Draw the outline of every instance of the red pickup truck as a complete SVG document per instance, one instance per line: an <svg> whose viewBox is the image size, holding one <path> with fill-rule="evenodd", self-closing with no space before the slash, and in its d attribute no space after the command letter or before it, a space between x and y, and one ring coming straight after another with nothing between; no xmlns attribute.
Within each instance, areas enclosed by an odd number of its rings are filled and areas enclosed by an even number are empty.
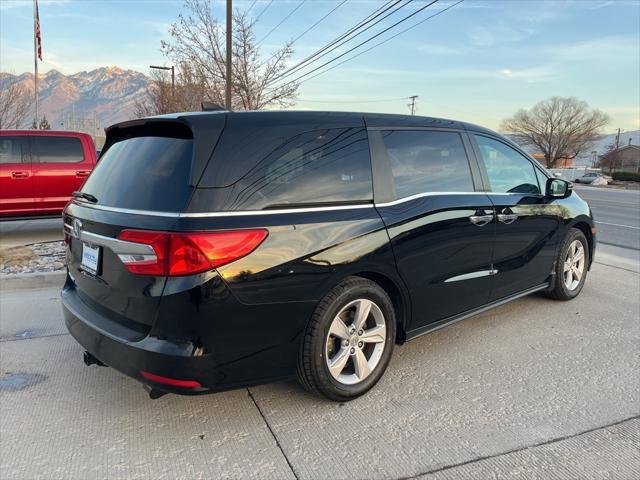
<svg viewBox="0 0 640 480"><path fill-rule="evenodd" d="M74 191L78 190L96 164L96 150L92 139L88 134L73 132L42 130L0 130L0 217L33 216L43 216L60 214Z"/></svg>

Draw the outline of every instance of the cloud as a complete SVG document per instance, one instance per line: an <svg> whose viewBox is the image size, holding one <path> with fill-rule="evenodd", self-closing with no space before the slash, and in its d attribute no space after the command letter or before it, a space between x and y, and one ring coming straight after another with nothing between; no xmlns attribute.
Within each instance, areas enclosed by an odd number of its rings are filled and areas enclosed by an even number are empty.
<svg viewBox="0 0 640 480"><path fill-rule="evenodd" d="M520 69L514 68L493 69L471 68L448 69L435 72L424 72L423 76L445 79L458 80L497 80L512 81L530 83L538 83L556 80L559 76L555 69L550 65L543 65L534 67Z"/></svg>
<svg viewBox="0 0 640 480"><path fill-rule="evenodd" d="M471 28L467 33L470 42L473 46L480 47L490 47L499 44L519 42L533 35L536 31L532 28L518 27L514 27L504 24L497 24L490 26L476 26Z"/></svg>
<svg viewBox="0 0 640 480"><path fill-rule="evenodd" d="M462 49L443 45L433 44L422 44L416 46L416 49L422 52L426 53L430 55L443 55L447 56L456 55L461 55L466 52Z"/></svg>
<svg viewBox="0 0 640 480"><path fill-rule="evenodd" d="M637 36L631 35L615 35L611 36L605 36L585 41L556 46L549 49L549 53L562 60L571 61L584 61L592 63L594 61L611 63L614 62L628 62L638 64L638 59L640 55L640 47Z"/></svg>
<svg viewBox="0 0 640 480"><path fill-rule="evenodd" d="M523 81L527 83L537 83L549 81L557 79L559 76L555 69L549 65L534 67L522 69L510 69L508 68L500 70L499 74L503 78L513 80Z"/></svg>
<svg viewBox="0 0 640 480"><path fill-rule="evenodd" d="M595 3L591 1L584 2L589 10L596 10L609 7L622 7L620 6L626 7L630 6L637 7L638 5L638 0L604 0L599 3Z"/></svg>

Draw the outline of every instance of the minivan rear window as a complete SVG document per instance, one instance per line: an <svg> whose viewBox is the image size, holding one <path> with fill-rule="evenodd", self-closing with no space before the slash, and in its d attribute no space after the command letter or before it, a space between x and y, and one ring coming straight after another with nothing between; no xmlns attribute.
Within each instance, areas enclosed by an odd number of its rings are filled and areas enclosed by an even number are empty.
<svg viewBox="0 0 640 480"><path fill-rule="evenodd" d="M193 145L193 139L146 135L127 138L112 144L102 155L99 161L83 186L82 191L94 195L98 200L99 205L130 209L172 212L182 211L192 191L189 182Z"/></svg>

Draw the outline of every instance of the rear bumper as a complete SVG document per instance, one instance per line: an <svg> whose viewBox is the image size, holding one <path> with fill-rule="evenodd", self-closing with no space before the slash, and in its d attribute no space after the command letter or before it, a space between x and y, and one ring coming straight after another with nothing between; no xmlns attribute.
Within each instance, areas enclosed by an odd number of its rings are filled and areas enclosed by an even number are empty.
<svg viewBox="0 0 640 480"><path fill-rule="evenodd" d="M87 306L78 295L74 287L68 283L62 291L62 304L66 327L71 334L80 345L103 363L141 382L152 386L156 389L174 393L187 394L204 393L215 390L206 384L211 383L211 371L206 367L210 363L206 356L194 356L195 346L188 342L181 343L148 336L138 341L126 340L135 336L138 332L131 332L131 337L124 331L118 332L118 336L104 328L111 322ZM182 388L149 382L141 376L141 370L171 378L197 381L203 386L199 388ZM110 325L110 331L114 325Z"/></svg>
<svg viewBox="0 0 640 480"><path fill-rule="evenodd" d="M302 302L274 305L279 313L286 311L289 322L280 324L279 339L265 339L264 333L252 336L246 332L260 324L265 328L265 314L270 308L263 306L251 307L234 302L216 315L202 307L199 312L189 312L178 300L190 292L164 297L164 317L176 318L172 313L178 309L182 314L175 323L182 323L186 337L200 338L199 343L177 340L160 324L168 322L168 318L162 320L146 334L130 329L93 308L81 298L73 281L68 277L61 296L66 328L82 347L103 363L157 390L186 395L223 391L292 377L295 371L299 342L311 305ZM185 388L150 381L142 376L142 371L170 379L196 381L202 386ZM200 334L196 336L187 333L187 324L200 325ZM274 313L266 316L274 321L283 317ZM170 308L176 301L181 308Z"/></svg>

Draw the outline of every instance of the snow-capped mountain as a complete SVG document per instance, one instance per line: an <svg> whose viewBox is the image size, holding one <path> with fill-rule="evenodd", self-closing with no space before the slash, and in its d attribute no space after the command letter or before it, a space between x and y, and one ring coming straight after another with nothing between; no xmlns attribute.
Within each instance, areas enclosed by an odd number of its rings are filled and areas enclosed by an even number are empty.
<svg viewBox="0 0 640 480"><path fill-rule="evenodd" d="M41 115L45 115L53 129L66 128L75 121L76 126L83 119L91 119L95 116L100 129L117 122L133 118L136 100L140 100L144 97L149 80L144 74L131 70L126 70L116 67L103 67L88 72L84 71L71 75L65 75L54 69L39 75L39 87ZM0 88L9 83L20 82L30 89L33 89L33 73L24 73L18 76L0 72ZM27 123L32 123L30 118Z"/></svg>

